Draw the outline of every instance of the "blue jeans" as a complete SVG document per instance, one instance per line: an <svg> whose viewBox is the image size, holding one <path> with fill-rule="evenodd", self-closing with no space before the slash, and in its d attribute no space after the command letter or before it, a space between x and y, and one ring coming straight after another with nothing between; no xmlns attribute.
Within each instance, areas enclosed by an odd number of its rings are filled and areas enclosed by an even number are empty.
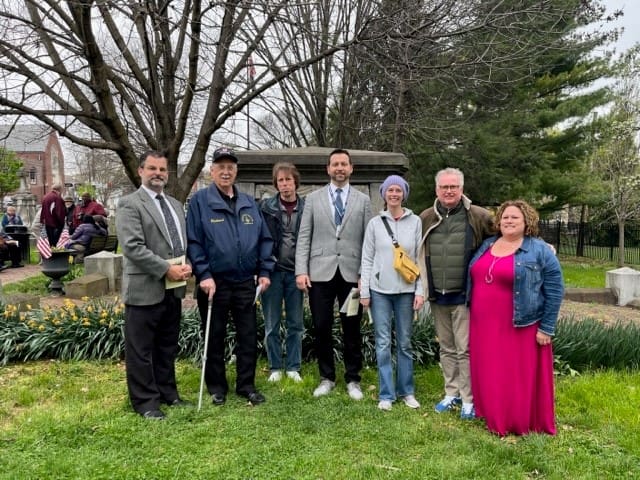
<svg viewBox="0 0 640 480"><path fill-rule="evenodd" d="M384 294L370 290L370 312L374 324L376 353L379 381L379 400L395 401L396 396L402 397L414 394L412 346L411 345L414 293ZM392 331L394 324L396 333L397 369L395 387L393 382Z"/></svg>
<svg viewBox="0 0 640 480"><path fill-rule="evenodd" d="M270 370L281 370L283 363L282 341L280 336L283 300L285 309L286 339L285 345L286 351L286 371L300 371L301 361L301 345L304 328L303 321L303 292L296 287L295 276L294 272L274 271L271 275L271 283L268 289L262 293L262 307L264 316L265 332L265 341Z"/></svg>

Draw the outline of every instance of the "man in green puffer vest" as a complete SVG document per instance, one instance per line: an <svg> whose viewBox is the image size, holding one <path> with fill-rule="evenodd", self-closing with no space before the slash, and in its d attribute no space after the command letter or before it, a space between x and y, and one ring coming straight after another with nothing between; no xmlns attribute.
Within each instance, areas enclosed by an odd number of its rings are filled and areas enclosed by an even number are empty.
<svg viewBox="0 0 640 480"><path fill-rule="evenodd" d="M420 216L423 222L423 237L418 258L422 272L428 272L423 278L425 296L429 299L440 347L440 359L445 385L445 396L434 408L439 413L450 410L457 405L462 405L461 418L470 419L475 418L470 379L468 342L469 336L469 320L466 302L466 289L467 267L472 256L483 240L492 234L492 217L488 210L472 205L470 200L463 195L464 175L459 169L447 168L436 173L436 198L434 206L423 211Z"/></svg>

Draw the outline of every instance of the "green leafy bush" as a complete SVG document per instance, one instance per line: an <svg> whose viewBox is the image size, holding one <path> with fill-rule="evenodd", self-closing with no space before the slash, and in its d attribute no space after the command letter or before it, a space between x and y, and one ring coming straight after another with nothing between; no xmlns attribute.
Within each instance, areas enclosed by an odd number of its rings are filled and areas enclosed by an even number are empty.
<svg viewBox="0 0 640 480"><path fill-rule="evenodd" d="M41 310L31 309L20 313L15 305L0 305L0 363L51 358L66 360L95 359L122 359L124 354L123 328L124 324L124 305L116 298L112 300L87 299L85 303L77 305L68 299L60 308L45 307ZM608 326L594 319L577 319L571 318L560 318L554 343L557 373L569 375L581 370L599 368L640 369L640 326L631 323ZM179 342L179 356L197 363L201 361L203 348L200 317L196 307L183 310ZM418 316L414 324L413 345L416 363L426 365L438 360L438 348L432 317L424 314ZM364 364L375 366L375 345L373 328L365 314L362 329L363 354ZM313 330L309 310L305 307L305 332L303 338L303 358L307 361L313 360ZM337 317L334 326L334 350L337 360L341 362L343 349L340 321ZM235 330L230 320L225 344L227 361L232 361L235 342ZM264 331L261 311L258 310L259 353L265 356L262 335Z"/></svg>
<svg viewBox="0 0 640 480"><path fill-rule="evenodd" d="M60 308L45 307L41 310L31 309L20 313L15 305L1 305L2 319L0 326L0 365L9 362L53 358L65 360L74 359L119 359L124 357L123 329L124 325L124 306L117 298L110 301L102 299L86 299L85 303L77 305L67 299ZM196 307L183 310L179 340L179 356L200 363L202 356L203 347L200 316ZM414 340L416 361L425 364L433 360L436 352L435 335L432 324L428 317L422 317L415 323ZM373 326L367 323L362 327L363 357L366 364L375 365L375 347ZM313 332L309 310L305 307L305 332L303 338L303 358L310 361L313 357ZM225 342L227 360L232 361L235 342L235 330L230 320ZM339 318L334 324L334 350L338 359L342 359L342 345ZM259 353L265 355L262 335L264 328L261 311L258 310Z"/></svg>
<svg viewBox="0 0 640 480"><path fill-rule="evenodd" d="M123 305L115 301L108 301L97 299L80 306L67 299L61 308L45 307L41 310L29 309L25 312L19 312L15 306L6 304L3 308L3 322L0 328L0 362L5 365L8 361L25 360L34 360L43 358L74 359L116 359L122 357L123 347Z"/></svg>
<svg viewBox="0 0 640 480"><path fill-rule="evenodd" d="M608 325L602 322L591 318L579 319L572 317L564 317L559 320L553 342L554 354L560 357L573 368L577 370L608 368L623 369L627 368L636 369L640 368L640 325L633 323L623 323L619 322L613 325Z"/></svg>

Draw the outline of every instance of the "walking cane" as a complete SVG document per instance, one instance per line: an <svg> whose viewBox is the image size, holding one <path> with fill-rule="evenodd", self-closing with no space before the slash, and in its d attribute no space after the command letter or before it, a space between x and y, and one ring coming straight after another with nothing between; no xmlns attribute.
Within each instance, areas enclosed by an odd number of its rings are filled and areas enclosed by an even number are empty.
<svg viewBox="0 0 640 480"><path fill-rule="evenodd" d="M197 410L200 411L202 403L203 392L205 376L205 369L207 358L208 347L208 343L212 311L212 297L208 301L208 305L204 339L204 345L202 361L201 378L200 382L199 395L198 406Z"/></svg>

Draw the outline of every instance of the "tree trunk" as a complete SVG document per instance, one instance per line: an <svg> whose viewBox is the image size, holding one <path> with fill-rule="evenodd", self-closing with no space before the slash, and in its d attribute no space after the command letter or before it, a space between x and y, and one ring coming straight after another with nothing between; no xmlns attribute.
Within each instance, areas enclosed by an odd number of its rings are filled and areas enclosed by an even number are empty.
<svg viewBox="0 0 640 480"><path fill-rule="evenodd" d="M618 249L619 247L618 266L622 268L625 264L625 223L624 219L618 222Z"/></svg>

